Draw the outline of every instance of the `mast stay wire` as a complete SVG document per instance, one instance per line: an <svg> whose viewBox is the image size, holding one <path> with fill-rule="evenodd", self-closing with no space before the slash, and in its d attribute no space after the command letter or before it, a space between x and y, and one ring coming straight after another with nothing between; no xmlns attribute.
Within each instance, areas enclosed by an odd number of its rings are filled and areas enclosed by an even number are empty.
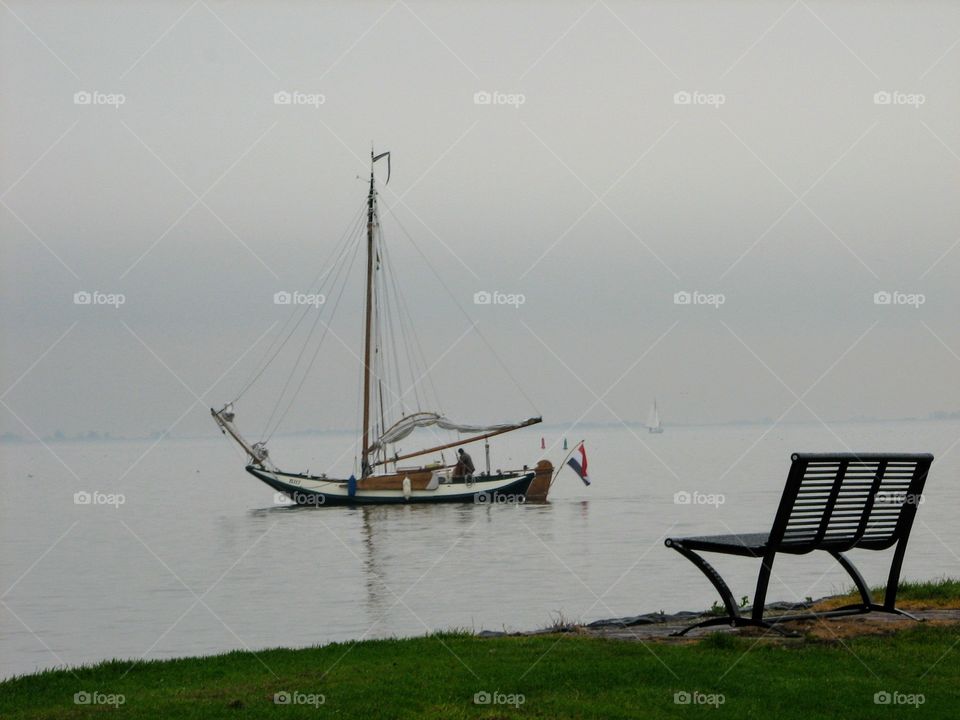
<svg viewBox="0 0 960 720"><path fill-rule="evenodd" d="M309 305L299 309L294 308L255 366L252 375L232 401L237 402L259 379L293 336L309 310ZM358 224L363 215L365 205L361 205L359 210L349 224L339 240L335 243L333 251L328 255L326 261L321 265L321 269L311 282L308 287L313 288L319 283L322 283L316 288L318 292L325 286L327 278L341 260L341 257L348 247L350 240L359 232ZM284 333L291 320L299 314L300 317L284 338ZM284 340L273 350L282 336Z"/></svg>
<svg viewBox="0 0 960 720"><path fill-rule="evenodd" d="M425 353L410 312L405 296L400 287L395 273L391 273L392 290L397 302L400 332L404 342L404 348L407 355L411 378L411 384L413 388L418 410L432 403L434 409L442 415L443 411L440 401L440 397L429 371ZM421 401L420 395L419 384L424 377L427 381L427 386L424 390L424 396ZM390 252L385 250L388 263L392 268L393 262ZM409 342L408 333L413 339L413 343ZM432 397L427 396L432 393Z"/></svg>
<svg viewBox="0 0 960 720"><path fill-rule="evenodd" d="M408 370L412 377L413 371L407 339L399 326L396 294L391 295L392 286L396 281L391 259L386 249L386 243L383 242L382 259L382 274L391 282L385 283L383 299L385 324L391 353L395 386L398 390L403 390L403 380L401 376L401 365L397 339L398 334L404 348L408 366ZM401 417L407 414L408 403L404 398L404 394L399 394L395 404L399 404ZM422 409L420 394L414 385L414 404L418 411Z"/></svg>
<svg viewBox="0 0 960 720"><path fill-rule="evenodd" d="M291 408L304 384L309 373L330 330L330 324L325 322L323 331L312 356L304 371L296 390L292 394L289 402L278 418L273 428L263 442L268 441L277 430ZM341 274L343 279L333 307L330 313L330 319L332 323L347 284L350 272L358 254L361 243L356 243L351 257L348 263L341 263L332 284L334 290ZM290 381L293 377L307 347L321 319L322 314L318 311L309 333L280 395L266 427L269 426L284 396Z"/></svg>
<svg viewBox="0 0 960 720"><path fill-rule="evenodd" d="M404 234L433 273L461 313L471 324L474 330L489 350L520 393L539 416L540 412L535 403L523 389L492 345L481 331L478 324L473 321L433 265L415 242L398 217L388 205L387 210L391 215Z"/></svg>

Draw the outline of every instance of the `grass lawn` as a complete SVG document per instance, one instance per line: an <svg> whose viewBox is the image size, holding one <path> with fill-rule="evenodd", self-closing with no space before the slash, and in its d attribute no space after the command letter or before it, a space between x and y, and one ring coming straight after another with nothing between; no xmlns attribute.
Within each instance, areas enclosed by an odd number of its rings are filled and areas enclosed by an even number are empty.
<svg viewBox="0 0 960 720"><path fill-rule="evenodd" d="M0 683L0 715L3 719L104 717L165 718L320 717L355 718L682 718L687 717L810 718L960 717L960 624L923 623L890 635L870 635L837 641L769 642L763 639L716 634L685 644L623 642L570 634L480 639L467 634L440 634L422 638L341 644L297 650L269 650L256 654L237 652L212 657L138 663L114 661L82 669L50 671ZM956 607L960 583L945 580L926 587L932 601L946 601L951 592ZM923 586L904 591L905 599L923 600ZM95 703L76 704L75 693L89 693ZM274 702L277 693L287 693L288 705Z"/></svg>

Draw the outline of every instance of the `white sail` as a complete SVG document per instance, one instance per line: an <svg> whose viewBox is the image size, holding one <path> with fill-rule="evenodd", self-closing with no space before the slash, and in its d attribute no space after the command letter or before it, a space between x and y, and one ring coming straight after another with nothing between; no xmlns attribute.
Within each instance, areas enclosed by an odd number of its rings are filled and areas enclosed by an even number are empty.
<svg viewBox="0 0 960 720"><path fill-rule="evenodd" d="M487 425L477 425L458 423L436 413L430 412L419 412L403 418L385 431L370 447L371 452L375 452L386 445L394 443L408 436L417 428L437 426L443 429L469 433L495 431L502 431L522 427L530 422L506 423Z"/></svg>
<svg viewBox="0 0 960 720"><path fill-rule="evenodd" d="M649 413L646 425L650 430L658 430L662 428L661 421L655 399Z"/></svg>

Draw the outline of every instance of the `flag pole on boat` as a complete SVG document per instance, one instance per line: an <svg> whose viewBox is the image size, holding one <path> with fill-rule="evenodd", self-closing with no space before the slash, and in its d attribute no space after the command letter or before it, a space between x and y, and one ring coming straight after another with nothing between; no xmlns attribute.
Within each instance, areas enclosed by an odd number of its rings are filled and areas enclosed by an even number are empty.
<svg viewBox="0 0 960 720"><path fill-rule="evenodd" d="M567 465L569 460L574 453L584 445L585 440L581 440L574 444L561 463L557 465L550 483L550 488L556 479L562 469ZM581 479L583 479L585 475L581 475Z"/></svg>

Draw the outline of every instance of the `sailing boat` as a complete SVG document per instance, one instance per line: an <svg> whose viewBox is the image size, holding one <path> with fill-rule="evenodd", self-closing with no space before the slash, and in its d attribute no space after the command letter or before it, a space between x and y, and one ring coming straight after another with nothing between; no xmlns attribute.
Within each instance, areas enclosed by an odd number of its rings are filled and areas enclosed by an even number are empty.
<svg viewBox="0 0 960 720"><path fill-rule="evenodd" d="M359 440L360 453L354 465L359 477L338 478L280 470L272 461L264 439L251 444L237 429L235 404L273 361L306 316L308 305L286 339L275 341L255 371L254 377L234 400L211 412L215 423L244 450L247 472L300 505L361 505L417 503L471 503L510 500L545 501L553 478L553 465L543 458L532 469L526 465L517 470L491 470L489 438L540 423L539 415L519 422L484 425L458 423L435 410L423 410L419 403L419 382L428 372L418 375L411 386L419 404L414 412L406 407L405 395L389 387L387 379L397 377L397 371L387 367L388 358L403 358L386 342L413 329L396 280L385 276L390 251L381 230L375 164L385 158L390 179L390 152L376 154L371 150L370 181L363 209L355 219L353 233L344 234L343 251L334 251L335 264L322 280L335 289L341 276L346 278L361 245L365 245L365 283L362 378L362 428ZM462 463L448 464L442 451L484 440L486 471L475 472ZM422 428L457 432L458 439L415 451L404 451L396 444ZM305 378L314 360L301 367L302 350L277 402L276 413L297 371ZM412 367L417 353L405 347ZM366 239L362 241L362 217L366 214ZM315 359L326 332L321 330L321 338L313 355ZM344 278L336 304L347 282ZM400 417L387 421L393 412ZM427 365L421 351L422 366Z"/></svg>
<svg viewBox="0 0 960 720"><path fill-rule="evenodd" d="M656 398L654 400L646 424L649 434L660 434L664 432L657 406Z"/></svg>

